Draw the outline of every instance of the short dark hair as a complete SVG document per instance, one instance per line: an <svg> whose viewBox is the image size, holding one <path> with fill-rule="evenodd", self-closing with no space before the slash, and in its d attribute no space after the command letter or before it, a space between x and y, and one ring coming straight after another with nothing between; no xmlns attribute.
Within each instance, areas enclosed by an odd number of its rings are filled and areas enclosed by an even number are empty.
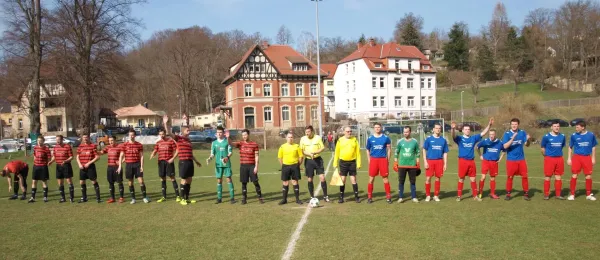
<svg viewBox="0 0 600 260"><path fill-rule="evenodd" d="M377 126L377 125L381 127L382 126L379 122L375 122L373 125L373 126Z"/></svg>
<svg viewBox="0 0 600 260"><path fill-rule="evenodd" d="M220 126L217 126L216 130L219 131L224 131L225 130L224 127Z"/></svg>
<svg viewBox="0 0 600 260"><path fill-rule="evenodd" d="M128 133L132 133L136 134L135 130L134 129L130 129L128 132Z"/></svg>
<svg viewBox="0 0 600 260"><path fill-rule="evenodd" d="M64 136L62 135L57 135L56 138L64 139Z"/></svg>
<svg viewBox="0 0 600 260"><path fill-rule="evenodd" d="M314 132L314 129L312 125L309 125L305 127L305 130L311 130L311 132Z"/></svg>
<svg viewBox="0 0 600 260"><path fill-rule="evenodd" d="M434 123L434 129L435 127L435 126L439 126L441 129L442 125L439 123Z"/></svg>
<svg viewBox="0 0 600 260"><path fill-rule="evenodd" d="M466 127L468 127L471 132L473 130L471 126L471 125L466 124L462 126L462 130L463 129Z"/></svg>
<svg viewBox="0 0 600 260"><path fill-rule="evenodd" d="M107 137L110 139L115 139L116 141L116 137L111 135L112 136Z"/></svg>
<svg viewBox="0 0 600 260"><path fill-rule="evenodd" d="M412 132L412 128L409 126L404 126L404 129L408 129L411 133Z"/></svg>
<svg viewBox="0 0 600 260"><path fill-rule="evenodd" d="M247 129L244 129L240 132L245 133L249 135L250 133L251 132Z"/></svg>
<svg viewBox="0 0 600 260"><path fill-rule="evenodd" d="M580 121L575 124L581 127L586 128L586 122L584 121Z"/></svg>
<svg viewBox="0 0 600 260"><path fill-rule="evenodd" d="M510 123L515 122L519 124L520 124L520 120L517 118L512 118L510 122Z"/></svg>
<svg viewBox="0 0 600 260"><path fill-rule="evenodd" d="M38 135L37 139L40 139L45 140L44 136L42 135Z"/></svg>
<svg viewBox="0 0 600 260"><path fill-rule="evenodd" d="M161 132L166 133L166 129L162 128L159 128L158 132L160 133Z"/></svg>
<svg viewBox="0 0 600 260"><path fill-rule="evenodd" d="M2 173L1 176L3 177L7 175L8 173L8 171L3 169L1 173Z"/></svg>
<svg viewBox="0 0 600 260"><path fill-rule="evenodd" d="M559 124L560 127L560 122L557 120L553 120L551 123L551 125Z"/></svg>

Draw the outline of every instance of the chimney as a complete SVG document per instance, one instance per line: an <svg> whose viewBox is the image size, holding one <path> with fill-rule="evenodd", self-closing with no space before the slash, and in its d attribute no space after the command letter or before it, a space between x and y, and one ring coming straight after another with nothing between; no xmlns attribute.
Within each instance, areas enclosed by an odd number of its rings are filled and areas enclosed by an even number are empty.
<svg viewBox="0 0 600 260"><path fill-rule="evenodd" d="M266 49L270 46L269 45L268 41L264 40L266 41L263 41L261 45L262 49Z"/></svg>
<svg viewBox="0 0 600 260"><path fill-rule="evenodd" d="M146 108L148 108L148 102L144 102L143 106Z"/></svg>
<svg viewBox="0 0 600 260"><path fill-rule="evenodd" d="M370 38L369 41L369 45L371 46L375 46L375 42L374 38Z"/></svg>
<svg viewBox="0 0 600 260"><path fill-rule="evenodd" d="M360 42L358 42L357 45L357 49L359 49L363 47L363 44Z"/></svg>

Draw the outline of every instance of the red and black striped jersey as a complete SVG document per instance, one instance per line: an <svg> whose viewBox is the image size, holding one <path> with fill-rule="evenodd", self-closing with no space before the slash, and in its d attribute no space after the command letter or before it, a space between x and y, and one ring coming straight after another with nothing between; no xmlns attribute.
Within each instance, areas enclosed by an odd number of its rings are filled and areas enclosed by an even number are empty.
<svg viewBox="0 0 600 260"><path fill-rule="evenodd" d="M65 144L63 143L62 145L58 145L58 144L53 147L53 151L56 164L61 164L69 158L73 156L71 147L69 144Z"/></svg>
<svg viewBox="0 0 600 260"><path fill-rule="evenodd" d="M91 143L89 144L80 144L80 145L77 150L77 154L79 157L79 162L82 164L86 164L94 159L97 155L97 149L95 144Z"/></svg>
<svg viewBox="0 0 600 260"><path fill-rule="evenodd" d="M36 145L34 148L34 166L47 166L48 163L51 158L51 153L50 149L46 146L42 146Z"/></svg>
<svg viewBox="0 0 600 260"><path fill-rule="evenodd" d="M123 144L122 145L122 150L125 154L125 162L128 163L137 163L141 161L141 158L140 153L143 152L143 145L137 141L131 142L127 142Z"/></svg>
<svg viewBox="0 0 600 260"><path fill-rule="evenodd" d="M8 173L19 174L21 170L28 166L25 162L17 160L15 160L6 164L4 168L3 167L3 171L5 171Z"/></svg>
<svg viewBox="0 0 600 260"><path fill-rule="evenodd" d="M108 166L118 166L119 164L120 154L123 150L122 145L118 145L116 144L113 146L106 146L102 151L103 154L107 154L108 160Z"/></svg>
<svg viewBox="0 0 600 260"><path fill-rule="evenodd" d="M189 139L185 137L181 136L175 136L175 140L177 140L177 148L179 160L192 160L193 158L193 154L192 145Z"/></svg>
<svg viewBox="0 0 600 260"><path fill-rule="evenodd" d="M255 142L246 142L242 141L234 145L240 149L240 163L243 164L249 164L254 165L255 161L256 153L258 153L259 149L258 144Z"/></svg>
<svg viewBox="0 0 600 260"><path fill-rule="evenodd" d="M177 148L177 146L174 140L170 139L164 140L160 139L155 145L154 150L155 153L158 153L158 160L169 160L173 157L174 153Z"/></svg>

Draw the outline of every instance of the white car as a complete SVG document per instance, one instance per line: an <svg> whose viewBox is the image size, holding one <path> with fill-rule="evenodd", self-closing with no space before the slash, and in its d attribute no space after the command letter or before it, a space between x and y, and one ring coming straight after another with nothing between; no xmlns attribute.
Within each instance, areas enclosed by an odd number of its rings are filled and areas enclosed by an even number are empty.
<svg viewBox="0 0 600 260"><path fill-rule="evenodd" d="M5 151L9 151L9 152L13 150L17 151L19 150L23 150L24 146L14 139L2 139L4 140L0 140L0 149Z"/></svg>

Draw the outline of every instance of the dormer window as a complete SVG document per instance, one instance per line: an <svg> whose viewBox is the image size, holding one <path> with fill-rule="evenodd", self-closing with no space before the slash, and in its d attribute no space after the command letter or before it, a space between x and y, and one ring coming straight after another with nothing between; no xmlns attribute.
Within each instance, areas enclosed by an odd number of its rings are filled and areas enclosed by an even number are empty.
<svg viewBox="0 0 600 260"><path fill-rule="evenodd" d="M308 69L308 64L306 63L296 63L292 64L292 67L293 71L307 71Z"/></svg>
<svg viewBox="0 0 600 260"><path fill-rule="evenodd" d="M382 63L375 63L375 68L382 68Z"/></svg>
<svg viewBox="0 0 600 260"><path fill-rule="evenodd" d="M429 70L429 66L428 65L424 65L423 68L425 70Z"/></svg>

